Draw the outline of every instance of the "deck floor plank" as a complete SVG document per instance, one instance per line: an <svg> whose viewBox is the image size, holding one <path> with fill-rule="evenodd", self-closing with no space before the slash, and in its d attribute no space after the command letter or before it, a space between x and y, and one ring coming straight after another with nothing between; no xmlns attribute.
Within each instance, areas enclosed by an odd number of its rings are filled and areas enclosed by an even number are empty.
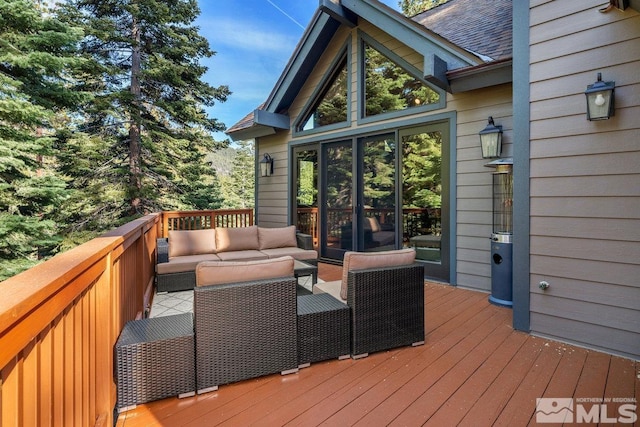
<svg viewBox="0 0 640 427"><path fill-rule="evenodd" d="M512 395L495 422L495 426L516 426L527 425L531 420L535 412L536 398L541 397L555 372L562 357L561 354L555 351L550 351L543 345L547 342L535 337L530 337L528 341L535 341L541 349L536 359Z"/></svg>
<svg viewBox="0 0 640 427"><path fill-rule="evenodd" d="M480 398L476 401L471 409L463 419L461 424L466 425L493 425L499 416L511 397L523 380L526 375L531 369L543 349L539 340L532 340L526 339L523 345L487 389Z"/></svg>
<svg viewBox="0 0 640 427"><path fill-rule="evenodd" d="M526 335L518 332L514 332L509 334L500 347L500 351L493 352L481 367L475 371L459 389L455 391L439 409L429 418L422 421L435 425L458 425L466 415L476 401L487 389L492 382L502 370L505 365L510 361L526 341ZM399 417L393 425L403 425L404 417Z"/></svg>
<svg viewBox="0 0 640 427"><path fill-rule="evenodd" d="M385 396L385 400L369 411L357 424L363 426L379 423L386 424L391 422L402 412L411 406L424 420L437 410L446 400L486 359L492 352L494 347L503 341L510 332L504 327L499 333L494 333L500 326L504 326L504 313L498 313L483 321L479 317L474 318L474 323L479 326L471 331L461 340L453 343L444 353L436 352L428 352L422 355L420 359L415 361L421 365L407 365L405 370L406 380L402 386ZM433 357L439 357L433 363L427 366L423 366L423 361Z"/></svg>
<svg viewBox="0 0 640 427"><path fill-rule="evenodd" d="M617 419L622 415L628 424L629 417L627 413L624 414L619 412L622 405L636 404L636 409L634 412L636 417L640 414L637 408L637 402L627 402L626 400L635 396L635 383L637 372L637 364L630 360L613 356L611 360L609 373L605 390L604 397L612 398L611 402L604 402L606 405L606 415L611 420ZM603 422L602 417L599 421Z"/></svg>
<svg viewBox="0 0 640 427"><path fill-rule="evenodd" d="M535 404L538 397L638 398L640 394L640 362L561 343L512 330L512 310L488 304L487 294L428 282L425 286L425 308L426 344L418 347L407 347L376 353L359 360L331 360L313 364L295 374L284 376L277 374L221 386L218 391L184 399L171 398L142 405L119 416L116 427L207 425L305 426L326 425L357 425L369 427L383 425L496 425L501 426L536 425ZM324 281L340 279L342 268L320 263L319 275ZM608 415L616 415L618 406L626 402L608 407Z"/></svg>

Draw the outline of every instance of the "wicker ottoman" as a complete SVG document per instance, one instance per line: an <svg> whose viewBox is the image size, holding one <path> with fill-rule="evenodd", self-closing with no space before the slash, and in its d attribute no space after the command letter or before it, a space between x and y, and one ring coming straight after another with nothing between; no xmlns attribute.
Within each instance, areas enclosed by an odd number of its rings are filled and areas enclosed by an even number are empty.
<svg viewBox="0 0 640 427"><path fill-rule="evenodd" d="M128 322L123 329L116 345L117 409L121 412L132 409L138 404L173 396L184 397L196 394L195 375L194 337L192 313L137 320Z"/></svg>
<svg viewBox="0 0 640 427"><path fill-rule="evenodd" d="M315 362L335 358L343 359L349 357L350 349L350 310L348 306L328 294L315 294L311 295L298 296L297 304L298 363L300 368L309 366L311 362Z"/></svg>

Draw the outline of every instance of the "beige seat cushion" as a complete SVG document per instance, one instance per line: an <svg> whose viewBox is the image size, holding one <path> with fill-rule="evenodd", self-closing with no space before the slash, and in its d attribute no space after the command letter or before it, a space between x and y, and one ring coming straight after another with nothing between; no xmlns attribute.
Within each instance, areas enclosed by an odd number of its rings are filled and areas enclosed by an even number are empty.
<svg viewBox="0 0 640 427"><path fill-rule="evenodd" d="M196 268L196 286L205 286L244 282L275 278L288 277L294 277L294 261L292 257L282 257L277 259L267 260L226 262L224 261L204 262L199 264Z"/></svg>
<svg viewBox="0 0 640 427"><path fill-rule="evenodd" d="M160 263L156 265L156 272L159 274L178 273L190 271L195 271L196 266L201 262L206 261L218 261L221 259L215 254L201 254L197 255L188 255L175 258L170 258L168 262Z"/></svg>
<svg viewBox="0 0 640 427"><path fill-rule="evenodd" d="M216 247L218 252L223 252L249 250L258 250L259 246L258 241L258 226L248 226L250 227L226 228L216 228Z"/></svg>
<svg viewBox="0 0 640 427"><path fill-rule="evenodd" d="M314 260L318 258L317 251L313 250L307 250L296 247L281 247L283 248L265 249L261 250L260 252L266 255L270 258L277 258L283 256L291 256L296 259L301 260Z"/></svg>
<svg viewBox="0 0 640 427"><path fill-rule="evenodd" d="M168 254L170 258L178 256L189 255L207 254L216 253L216 229L203 229L201 230L172 230L168 231Z"/></svg>
<svg viewBox="0 0 640 427"><path fill-rule="evenodd" d="M411 248L406 249L375 252L346 252L344 257L343 270L340 295L343 300L347 300L347 280L348 272L354 270L360 270L414 264L416 255L415 250Z"/></svg>
<svg viewBox="0 0 640 427"><path fill-rule="evenodd" d="M268 259L268 256L260 251L256 250L240 250L242 251L237 251L219 252L217 255L221 261L240 261L261 260Z"/></svg>
<svg viewBox="0 0 640 427"><path fill-rule="evenodd" d="M296 232L296 226L287 226L289 227L272 228L258 227L258 233L259 249L261 250L288 247L297 247Z"/></svg>

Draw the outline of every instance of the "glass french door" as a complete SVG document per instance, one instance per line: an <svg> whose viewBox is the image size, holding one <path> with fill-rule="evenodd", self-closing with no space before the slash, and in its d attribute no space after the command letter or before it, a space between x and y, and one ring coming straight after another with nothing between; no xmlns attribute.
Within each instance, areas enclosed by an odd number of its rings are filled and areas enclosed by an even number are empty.
<svg viewBox="0 0 640 427"><path fill-rule="evenodd" d="M399 134L401 161L402 246L416 249L416 259L424 263L426 276L448 282L450 277L449 212L449 130L448 123L440 123L417 128L401 130Z"/></svg>
<svg viewBox="0 0 640 427"><path fill-rule="evenodd" d="M312 236L313 245L316 249L319 244L319 221L318 198L319 194L318 187L318 165L319 158L317 145L298 147L294 149L294 169L293 167L295 188L294 189L295 200L294 221L298 231Z"/></svg>
<svg viewBox="0 0 640 427"><path fill-rule="evenodd" d="M396 161L396 146L395 133L366 137L358 140L359 157L358 184L358 208L356 213L358 221L358 250L368 252L391 250L398 246L399 237L398 216L396 210L397 203L396 178L397 174Z"/></svg>
<svg viewBox="0 0 640 427"><path fill-rule="evenodd" d="M409 247L415 248L417 260L425 264L426 276L449 281L449 178L448 123L441 123L364 137L355 138L294 149L296 206L295 212L298 229L313 236L322 258L341 261L346 251L374 252Z"/></svg>
<svg viewBox="0 0 640 427"><path fill-rule="evenodd" d="M353 140L349 140L323 145L323 186L322 221L321 256L327 258L342 259L346 251L373 251L390 250L398 247L398 232L396 208L396 172L395 137L393 133L377 136L357 139L354 153Z"/></svg>
<svg viewBox="0 0 640 427"><path fill-rule="evenodd" d="M339 260L343 258L346 251L358 250L354 240L354 181L354 169L352 141L347 140L323 145L322 150L323 175L321 214L321 248L320 253L321 257Z"/></svg>

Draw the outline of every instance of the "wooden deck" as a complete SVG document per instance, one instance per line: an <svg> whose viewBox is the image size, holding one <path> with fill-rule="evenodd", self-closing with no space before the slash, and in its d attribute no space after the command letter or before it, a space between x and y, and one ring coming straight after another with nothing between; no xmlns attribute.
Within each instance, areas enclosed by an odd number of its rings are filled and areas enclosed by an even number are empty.
<svg viewBox="0 0 640 427"><path fill-rule="evenodd" d="M218 391L186 399L173 398L142 405L119 416L117 427L162 425L167 426L253 425L272 426L358 425L369 427L383 425L414 426L418 425L523 426L536 424L536 398L622 398L625 402L607 403L607 416L612 419L618 416L618 406L640 398L640 362L635 361L544 339L513 330L511 310L488 304L486 294L433 283L425 283L427 340L424 346L402 348L374 354L359 360L334 360L318 363L287 376L273 375L220 387ZM325 280L340 278L340 268L321 264L319 275ZM589 410L592 403L579 403Z"/></svg>

